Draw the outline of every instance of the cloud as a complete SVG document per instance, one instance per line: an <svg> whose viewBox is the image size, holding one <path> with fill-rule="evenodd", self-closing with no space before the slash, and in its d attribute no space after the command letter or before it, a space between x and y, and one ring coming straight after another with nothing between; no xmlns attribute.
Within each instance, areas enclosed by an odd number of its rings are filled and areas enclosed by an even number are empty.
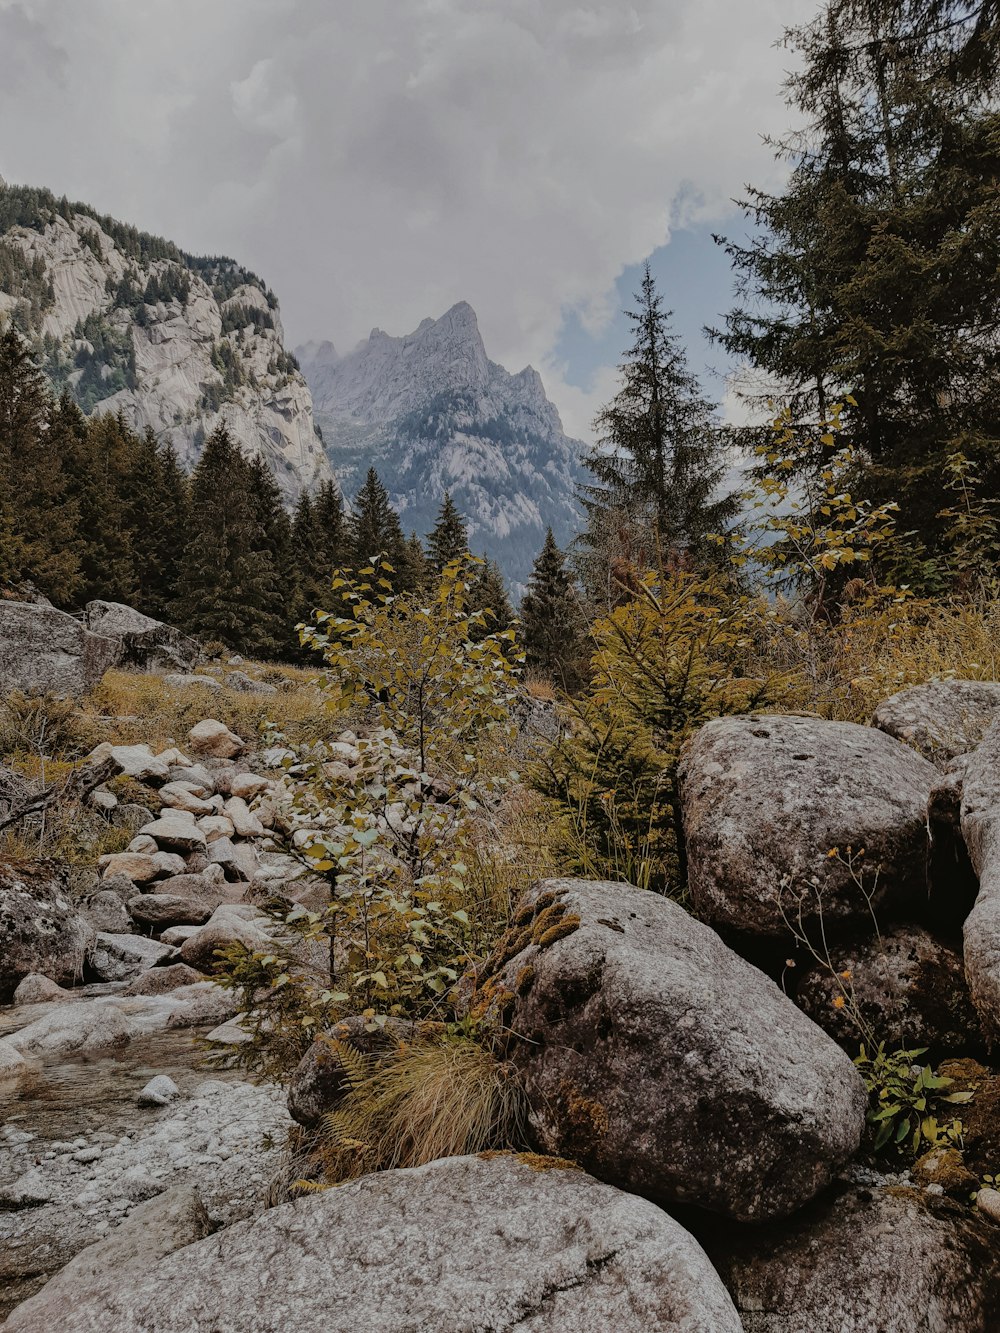
<svg viewBox="0 0 1000 1333"><path fill-rule="evenodd" d="M772 46L784 27L811 14L815 0L360 0L172 0L169 6L150 0L0 0L0 73L9 65L13 31L21 79L0 80L0 171L10 179L49 185L174 239L188 250L231 253L265 277L278 293L291 339L327 337L347 348L376 324L398 334L463 298L476 307L490 354L515 370L530 360L544 370L553 396L575 429L589 411L552 359L565 311L598 330L611 314L613 283L622 269L666 242L673 221L723 218L746 180L775 182L778 170L759 136L783 130L788 113L778 92L787 55Z"/></svg>

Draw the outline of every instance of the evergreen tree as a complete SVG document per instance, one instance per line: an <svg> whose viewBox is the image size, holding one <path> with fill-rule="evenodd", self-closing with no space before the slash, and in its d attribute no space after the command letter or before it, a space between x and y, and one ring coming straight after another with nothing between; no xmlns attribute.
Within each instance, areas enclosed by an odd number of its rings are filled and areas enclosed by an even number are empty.
<svg viewBox="0 0 1000 1333"><path fill-rule="evenodd" d="M426 588L429 578L429 568L424 546L416 531L412 531L406 542L406 577L408 586L415 592Z"/></svg>
<svg viewBox="0 0 1000 1333"><path fill-rule="evenodd" d="M347 565L351 557L351 534L342 494L333 481L328 480L321 483L317 491L313 505L315 519L317 555L320 565L319 573L328 589L333 570Z"/></svg>
<svg viewBox="0 0 1000 1333"><path fill-rule="evenodd" d="M751 190L743 206L759 232L750 246L725 241L744 301L714 334L732 354L766 377L769 395L781 394L800 423L824 419L832 402L853 395L844 413L847 437L863 461L854 485L875 501L900 501L899 531L913 532L928 553L940 552L947 524L940 516L950 461L958 452L969 457L982 477L984 498L1000 498L1000 341L995 337L1000 296L1000 243L995 202L1000 173L1000 111L996 103L998 38L996 5L971 7L960 0L831 0L812 23L785 36L803 62L787 83L788 100L806 119L806 128L776 145L792 169L783 194Z"/></svg>
<svg viewBox="0 0 1000 1333"><path fill-rule="evenodd" d="M28 582L60 605L71 605L80 587L79 557L74 544L78 518L75 503L69 495L63 467L64 425L53 421L53 404L44 378L32 360L25 344L12 327L0 337L0 583L15 589Z"/></svg>
<svg viewBox="0 0 1000 1333"><path fill-rule="evenodd" d="M466 524L452 501L450 493L446 491L435 525L427 540L427 563L433 573L440 575L448 563L468 553L468 537Z"/></svg>
<svg viewBox="0 0 1000 1333"><path fill-rule="evenodd" d="M179 583L183 557L189 531L189 484L172 444L164 443L155 445L156 469L155 524L149 521L149 511L137 514L137 522L144 527L147 536L138 535L136 554L143 609L153 617L171 620ZM152 443L151 433L147 432L146 448Z"/></svg>
<svg viewBox="0 0 1000 1333"><path fill-rule="evenodd" d="M563 554L556 544L550 527L541 551L535 561L520 608L523 640L527 664L567 690L576 689L583 680L584 619L574 585Z"/></svg>
<svg viewBox="0 0 1000 1333"><path fill-rule="evenodd" d="M69 494L75 501L78 512L77 546L79 551L82 583L76 597L83 603L96 598L129 603L136 603L137 585L133 547L133 523L150 523L149 515L133 514L126 483L136 468L140 442L122 418L108 414L87 419L65 392L53 415L64 435L64 458Z"/></svg>
<svg viewBox="0 0 1000 1333"><path fill-rule="evenodd" d="M287 654L292 643L292 628L296 621L290 616L289 591L293 584L292 526L273 473L258 455L246 464L251 510L251 524L262 533L262 541L253 551L257 592L256 597L254 631L247 641L248 650L257 657L272 658Z"/></svg>
<svg viewBox="0 0 1000 1333"><path fill-rule="evenodd" d="M633 310L626 311L635 335L620 367L621 389L594 421L598 440L585 461L596 481L583 491L588 520L581 563L591 591L603 601L611 598L616 563L654 563L658 558L690 564L705 561L714 551L708 536L724 529L735 511L735 499L717 495L726 470L721 432L713 419L713 406L702 397L677 336L670 332L669 317L647 264Z"/></svg>
<svg viewBox="0 0 1000 1333"><path fill-rule="evenodd" d="M475 573L471 594L471 607L486 612L486 626L473 631L474 642L495 632L509 628L516 618L507 592L505 580L498 564L487 557Z"/></svg>
<svg viewBox="0 0 1000 1333"><path fill-rule="evenodd" d="M409 587L406 544L398 517L389 501L388 493L374 468L370 468L355 501L353 519L352 544L355 567L361 567L380 555L385 556L396 572L392 582L396 592L407 591Z"/></svg>

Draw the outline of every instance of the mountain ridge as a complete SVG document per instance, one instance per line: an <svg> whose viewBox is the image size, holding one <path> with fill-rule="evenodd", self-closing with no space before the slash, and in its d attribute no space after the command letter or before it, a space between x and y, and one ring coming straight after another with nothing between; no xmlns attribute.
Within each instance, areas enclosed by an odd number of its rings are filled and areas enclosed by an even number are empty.
<svg viewBox="0 0 1000 1333"><path fill-rule="evenodd" d="M569 541L581 520L575 496L582 473L582 443L566 436L556 407L546 396L541 376L530 365L513 374L488 357L472 305L461 300L437 319L426 318L410 333L396 337L377 327L352 351L341 357L330 343L309 342L296 350L312 393L328 456L346 494L354 494L369 467L376 467L406 528L428 532L446 490L468 523L471 546L496 560L516 588L523 588L549 525L562 546Z"/></svg>

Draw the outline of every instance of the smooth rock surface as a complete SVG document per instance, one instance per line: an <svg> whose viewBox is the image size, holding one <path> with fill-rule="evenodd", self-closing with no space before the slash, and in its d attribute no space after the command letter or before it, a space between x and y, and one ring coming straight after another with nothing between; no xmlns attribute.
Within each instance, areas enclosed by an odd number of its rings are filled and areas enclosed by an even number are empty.
<svg viewBox="0 0 1000 1333"><path fill-rule="evenodd" d="M84 612L87 628L117 642L116 665L138 668L145 671L168 669L185 670L194 664L200 654L200 646L196 641L175 628L141 613L125 604L96 600L88 603Z"/></svg>
<svg viewBox="0 0 1000 1333"><path fill-rule="evenodd" d="M934 763L943 765L956 756L971 751L979 745L993 720L1000 715L1000 681L945 680L912 687L893 695L878 706L873 717L873 725L912 746Z"/></svg>
<svg viewBox="0 0 1000 1333"><path fill-rule="evenodd" d="M25 693L50 693L66 696L79 696L94 688L117 659L118 647L116 640L91 632L72 616L47 605L0 600L0 698L19 690Z"/></svg>
<svg viewBox="0 0 1000 1333"><path fill-rule="evenodd" d="M510 1054L522 1073L535 1138L544 1150L574 1159L599 1178L657 1200L680 1201L752 1221L788 1214L812 1198L857 1150L864 1123L865 1093L854 1063L768 977L730 950L711 929L660 895L618 883L550 879L535 887L496 956L498 972L486 988L515 1037Z"/></svg>
<svg viewBox="0 0 1000 1333"><path fill-rule="evenodd" d="M188 740L191 751L197 755L223 759L233 758L243 752L246 747L245 742L217 719L206 719L194 726L188 733Z"/></svg>
<svg viewBox="0 0 1000 1333"><path fill-rule="evenodd" d="M158 965L170 957L174 951L171 947L145 937L124 933L98 932L88 968L101 981L118 981L127 980L151 967Z"/></svg>
<svg viewBox="0 0 1000 1333"><path fill-rule="evenodd" d="M680 769L682 806L689 870L688 888L696 912L713 924L755 936L790 939L789 919L810 926L821 916L827 930L848 926L872 927L872 911L884 927L890 917L920 914L926 901L927 802L940 777L934 766L907 746L880 731L851 724L797 716L763 715L717 719L703 726L685 745Z"/></svg>
<svg viewBox="0 0 1000 1333"><path fill-rule="evenodd" d="M732 1303L697 1243L681 1226L651 1204L600 1184L575 1169L502 1155L492 1158L454 1158L411 1170L385 1172L282 1206L142 1267L127 1265L121 1280L78 1302L64 1323L57 1310L47 1326L50 1333L108 1333L117 1328L173 1333L278 1333L379 1333L424 1330L440 1333L528 1332L615 1333L743 1333Z"/></svg>

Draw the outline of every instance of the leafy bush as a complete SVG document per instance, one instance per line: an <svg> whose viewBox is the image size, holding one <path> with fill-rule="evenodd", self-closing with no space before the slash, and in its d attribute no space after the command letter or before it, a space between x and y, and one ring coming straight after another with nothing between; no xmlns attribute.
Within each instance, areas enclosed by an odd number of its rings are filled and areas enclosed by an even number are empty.
<svg viewBox="0 0 1000 1333"><path fill-rule="evenodd" d="M963 1127L959 1119L940 1120L940 1116L949 1114L948 1106L970 1102L974 1094L970 1091L947 1093L954 1080L946 1076L934 1074L930 1066L918 1063L925 1049L887 1051L883 1042L870 1053L863 1045L856 1061L869 1096L868 1122L875 1129L874 1148L876 1152L890 1146L900 1147L907 1146L914 1156L924 1149L942 1146L961 1146Z"/></svg>

